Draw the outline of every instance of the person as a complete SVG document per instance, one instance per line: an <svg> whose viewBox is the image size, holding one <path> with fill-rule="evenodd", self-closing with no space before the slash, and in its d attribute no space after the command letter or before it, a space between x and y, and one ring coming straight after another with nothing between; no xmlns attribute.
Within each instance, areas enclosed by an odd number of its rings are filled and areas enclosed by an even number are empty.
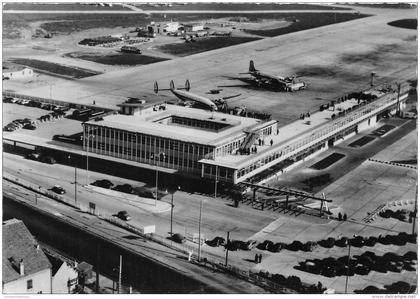
<svg viewBox="0 0 420 299"><path fill-rule="evenodd" d="M93 105L97 104L96 103L94 99L93 101Z"/></svg>
<svg viewBox="0 0 420 299"><path fill-rule="evenodd" d="M255 263L258 263L259 258L258 254L255 254L255 258L254 259Z"/></svg>
<svg viewBox="0 0 420 299"><path fill-rule="evenodd" d="M270 145L273 146L273 139L270 140Z"/></svg>
<svg viewBox="0 0 420 299"><path fill-rule="evenodd" d="M262 254L259 254L258 261L258 263L261 263L262 259Z"/></svg>
<svg viewBox="0 0 420 299"><path fill-rule="evenodd" d="M342 219L342 215L340 211L338 214L338 220L341 221Z"/></svg>

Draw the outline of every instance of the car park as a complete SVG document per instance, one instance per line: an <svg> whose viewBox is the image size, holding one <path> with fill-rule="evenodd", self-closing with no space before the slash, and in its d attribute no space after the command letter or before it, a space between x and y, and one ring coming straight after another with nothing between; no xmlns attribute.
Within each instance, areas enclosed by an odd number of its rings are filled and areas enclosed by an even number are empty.
<svg viewBox="0 0 420 299"><path fill-rule="evenodd" d="M66 193L65 189L58 185L55 185L55 186L51 188L51 192L52 191L58 194L64 194Z"/></svg>
<svg viewBox="0 0 420 299"><path fill-rule="evenodd" d="M117 217L125 221L127 221L131 220L131 216L129 215L127 211L119 211L117 215Z"/></svg>

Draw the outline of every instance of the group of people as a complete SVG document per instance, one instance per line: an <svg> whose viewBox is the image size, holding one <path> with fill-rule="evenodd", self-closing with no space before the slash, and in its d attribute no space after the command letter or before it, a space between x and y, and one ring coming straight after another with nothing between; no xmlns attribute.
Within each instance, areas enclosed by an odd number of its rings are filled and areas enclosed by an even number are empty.
<svg viewBox="0 0 420 299"><path fill-rule="evenodd" d="M305 113L301 113L300 115L300 119L303 119L301 120L305 119L305 117L309 118L310 117L310 113L308 111L305 115Z"/></svg>

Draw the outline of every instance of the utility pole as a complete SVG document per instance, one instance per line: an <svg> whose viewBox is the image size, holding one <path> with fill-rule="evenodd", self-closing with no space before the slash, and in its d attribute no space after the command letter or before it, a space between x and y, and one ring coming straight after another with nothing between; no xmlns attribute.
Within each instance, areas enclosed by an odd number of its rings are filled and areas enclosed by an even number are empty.
<svg viewBox="0 0 420 299"><path fill-rule="evenodd" d="M74 179L75 178L74 182L75 190L75 205L77 205L77 168L75 163L75 168L74 177L75 175Z"/></svg>
<svg viewBox="0 0 420 299"><path fill-rule="evenodd" d="M172 238L173 234L173 210L174 206L173 204L174 196L174 192L172 193L171 202L171 218L170 231L170 235Z"/></svg>
<svg viewBox="0 0 420 299"><path fill-rule="evenodd" d="M120 255L119 271L118 284L118 294L121 294L121 285L122 269L122 255Z"/></svg>
<svg viewBox="0 0 420 299"><path fill-rule="evenodd" d="M345 287L345 294L347 294L348 283L349 275L350 260L350 256L351 244L349 240L348 242L348 256L347 271Z"/></svg>
<svg viewBox="0 0 420 299"><path fill-rule="evenodd" d="M226 247L226 252L225 263L225 267L227 267L228 263L228 259L229 243L229 236L230 232L228 230L227 234Z"/></svg>
<svg viewBox="0 0 420 299"><path fill-rule="evenodd" d="M214 197L216 200L217 196L217 179L218 171L218 167L216 164L215 169L215 188Z"/></svg>
<svg viewBox="0 0 420 299"><path fill-rule="evenodd" d="M418 186L416 183L416 190L415 195L414 208L413 221L412 219L413 224L412 229L412 234L414 237L416 225L417 209L417 200L418 190Z"/></svg>
<svg viewBox="0 0 420 299"><path fill-rule="evenodd" d="M200 207L199 220L199 233L198 250L198 260L200 263L201 257L201 226L202 210L202 206L203 202L201 199L200 203Z"/></svg>

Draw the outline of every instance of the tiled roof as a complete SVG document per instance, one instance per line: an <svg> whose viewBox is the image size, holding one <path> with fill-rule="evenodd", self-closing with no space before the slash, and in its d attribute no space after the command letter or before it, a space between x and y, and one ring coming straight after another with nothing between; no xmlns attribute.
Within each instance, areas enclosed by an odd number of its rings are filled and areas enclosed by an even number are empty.
<svg viewBox="0 0 420 299"><path fill-rule="evenodd" d="M2 259L3 263L2 272L2 280L4 284L20 278L19 262L23 259L24 269L24 277L52 267L48 259L34 238L21 220L13 219L3 222L3 254Z"/></svg>

